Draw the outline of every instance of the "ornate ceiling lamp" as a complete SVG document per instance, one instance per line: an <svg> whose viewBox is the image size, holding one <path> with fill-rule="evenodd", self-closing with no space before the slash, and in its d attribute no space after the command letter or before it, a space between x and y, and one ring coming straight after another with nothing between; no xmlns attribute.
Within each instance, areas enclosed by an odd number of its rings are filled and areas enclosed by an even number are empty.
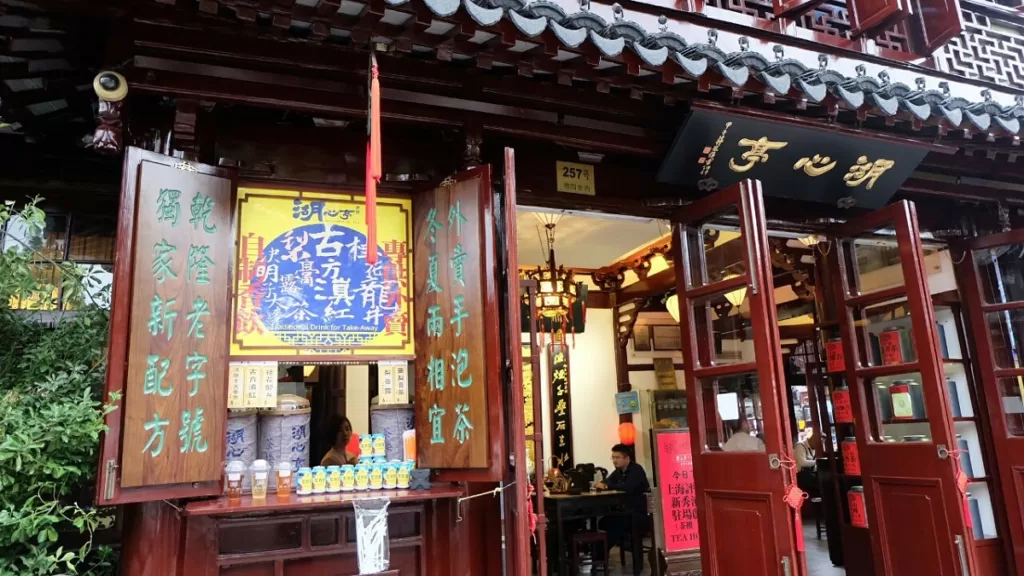
<svg viewBox="0 0 1024 576"><path fill-rule="evenodd" d="M524 273L525 278L538 281L538 289L535 300L537 319L543 333L544 320L548 320L556 337L564 340L566 326L572 326L572 309L577 299L578 289L572 270L557 265L555 257L555 228L562 215L555 213L534 213L539 223L538 232L543 234L541 241L542 249L547 247L548 257L544 265Z"/></svg>

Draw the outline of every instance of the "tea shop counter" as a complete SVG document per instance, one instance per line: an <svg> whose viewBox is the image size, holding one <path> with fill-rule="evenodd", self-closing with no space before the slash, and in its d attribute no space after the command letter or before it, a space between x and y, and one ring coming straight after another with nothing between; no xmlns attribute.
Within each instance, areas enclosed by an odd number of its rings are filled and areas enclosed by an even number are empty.
<svg viewBox="0 0 1024 576"><path fill-rule="evenodd" d="M254 513L258 512L303 511L316 510L324 508L350 507L353 501L385 498L391 501L391 506L401 503L450 498L458 498L462 493L457 485L437 485L428 490L384 490L361 492L348 492L299 496L294 493L282 499L270 492L265 499L255 500L248 494L243 495L240 501L231 501L226 497L189 503L181 512L186 516L212 516Z"/></svg>
<svg viewBox="0 0 1024 576"><path fill-rule="evenodd" d="M226 497L189 503L181 511L185 532L182 559L190 576L243 575L333 574L344 576L359 574L356 552L356 526L353 502L381 498L389 499L388 518L390 561L389 576L442 576L450 573L448 553L457 515L458 499L464 492L455 484L436 485L428 490L394 490L301 496L293 494L286 498L279 498L272 493L262 500L254 500L247 494L239 501L229 501Z"/></svg>

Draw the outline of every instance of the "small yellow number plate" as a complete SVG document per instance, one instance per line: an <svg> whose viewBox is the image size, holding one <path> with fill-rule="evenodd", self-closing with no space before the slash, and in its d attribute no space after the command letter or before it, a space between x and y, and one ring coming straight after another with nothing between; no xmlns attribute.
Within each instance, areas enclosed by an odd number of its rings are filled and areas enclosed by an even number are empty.
<svg viewBox="0 0 1024 576"><path fill-rule="evenodd" d="M577 194L592 195L596 195L596 183L595 179L594 166L590 165L568 162L557 161L556 164L556 175L557 191Z"/></svg>

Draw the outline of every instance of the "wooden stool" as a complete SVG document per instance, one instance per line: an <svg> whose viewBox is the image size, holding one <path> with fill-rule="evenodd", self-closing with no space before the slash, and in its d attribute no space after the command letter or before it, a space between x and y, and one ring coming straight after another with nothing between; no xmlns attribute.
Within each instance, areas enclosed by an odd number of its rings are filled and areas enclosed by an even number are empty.
<svg viewBox="0 0 1024 576"><path fill-rule="evenodd" d="M579 555L581 546L590 546L591 552L591 560L590 565L594 567L594 556L599 546L603 554L603 559L604 573L607 575L609 571L609 553L607 537L607 533L599 530L594 531L580 532L572 535L570 566L572 576L576 576L578 572Z"/></svg>
<svg viewBox="0 0 1024 576"><path fill-rule="evenodd" d="M816 536L818 540L821 540L824 530L822 520L823 510L821 497L812 497L810 501L815 514L816 530Z"/></svg>

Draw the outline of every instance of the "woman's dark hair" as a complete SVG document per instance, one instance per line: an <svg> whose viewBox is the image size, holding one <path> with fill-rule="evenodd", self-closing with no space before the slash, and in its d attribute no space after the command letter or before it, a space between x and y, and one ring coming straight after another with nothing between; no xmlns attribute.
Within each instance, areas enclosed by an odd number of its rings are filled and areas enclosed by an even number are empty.
<svg viewBox="0 0 1024 576"><path fill-rule="evenodd" d="M327 446L334 447L340 432L345 424L347 424L351 430L351 424L347 417L336 414L333 414L325 423L323 433L323 439Z"/></svg>

